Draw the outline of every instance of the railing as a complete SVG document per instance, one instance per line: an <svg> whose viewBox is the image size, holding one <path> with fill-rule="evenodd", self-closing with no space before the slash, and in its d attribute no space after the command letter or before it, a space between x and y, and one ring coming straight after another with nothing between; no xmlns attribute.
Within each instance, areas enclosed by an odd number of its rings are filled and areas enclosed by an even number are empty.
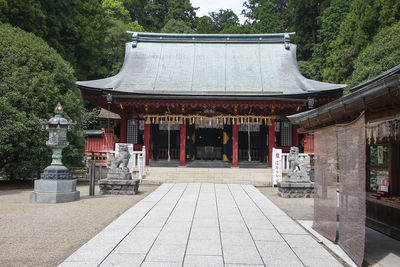
<svg viewBox="0 0 400 267"><path fill-rule="evenodd" d="M141 151L133 151L133 153L131 155L132 166L132 170L137 168L139 173L139 179L143 179L143 175L145 167L145 163L146 153L145 146L143 146Z"/></svg>
<svg viewBox="0 0 400 267"><path fill-rule="evenodd" d="M289 153L282 153L282 169L283 171L287 171L290 170L291 165L290 167L289 157ZM299 153L299 157L301 158L305 158L306 156L310 156L309 154L305 153Z"/></svg>

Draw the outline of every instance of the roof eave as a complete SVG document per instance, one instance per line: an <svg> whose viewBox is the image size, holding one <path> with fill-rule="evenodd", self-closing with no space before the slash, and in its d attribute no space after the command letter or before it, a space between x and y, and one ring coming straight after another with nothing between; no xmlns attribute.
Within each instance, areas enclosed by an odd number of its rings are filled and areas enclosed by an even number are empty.
<svg viewBox="0 0 400 267"><path fill-rule="evenodd" d="M338 122L343 122L351 118L365 110L369 103L384 95L392 95L395 91L400 92L400 74L395 74L374 84L368 84L364 87L350 94L311 111L304 112L288 116L291 123L300 125L304 129L308 129L319 128L337 123ZM321 123L322 118L324 118L325 123Z"/></svg>

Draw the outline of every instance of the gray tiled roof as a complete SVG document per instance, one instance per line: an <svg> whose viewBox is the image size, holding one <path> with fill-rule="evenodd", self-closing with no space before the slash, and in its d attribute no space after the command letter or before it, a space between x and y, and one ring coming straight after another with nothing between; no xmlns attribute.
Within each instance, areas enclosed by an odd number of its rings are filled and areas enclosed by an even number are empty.
<svg viewBox="0 0 400 267"><path fill-rule="evenodd" d="M308 79L302 76L297 67L296 54L296 46L289 43L289 34L235 35L205 35L134 33L133 42L126 44L126 53L123 66L118 75L104 79L76 82L79 86L88 88L111 89L119 92L132 93L161 94L201 95L295 95L343 88L346 85L324 83Z"/></svg>

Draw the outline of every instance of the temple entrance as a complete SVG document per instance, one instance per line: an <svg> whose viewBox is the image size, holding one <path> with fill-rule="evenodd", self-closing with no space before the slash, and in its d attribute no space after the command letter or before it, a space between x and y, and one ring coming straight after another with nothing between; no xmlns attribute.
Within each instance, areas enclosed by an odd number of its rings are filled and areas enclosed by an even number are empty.
<svg viewBox="0 0 400 267"><path fill-rule="evenodd" d="M256 124L251 124L247 125L245 124L239 126L238 139L239 161L252 161L267 162L268 150L268 146L267 141L268 137L267 132L267 128L263 123L262 125Z"/></svg>
<svg viewBox="0 0 400 267"><path fill-rule="evenodd" d="M196 160L222 160L223 145L222 141L222 137L223 133L222 129L210 128L198 128L196 131Z"/></svg>
<svg viewBox="0 0 400 267"><path fill-rule="evenodd" d="M152 134L153 160L179 160L180 140L180 133L179 124L171 124L166 123L162 124L152 126Z"/></svg>

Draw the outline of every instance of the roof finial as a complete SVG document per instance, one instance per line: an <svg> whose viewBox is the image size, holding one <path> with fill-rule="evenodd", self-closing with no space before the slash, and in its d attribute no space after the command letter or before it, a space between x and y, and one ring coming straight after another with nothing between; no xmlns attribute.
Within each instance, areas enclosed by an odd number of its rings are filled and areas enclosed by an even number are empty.
<svg viewBox="0 0 400 267"><path fill-rule="evenodd" d="M290 50L290 37L289 33L284 33L284 39L285 49Z"/></svg>
<svg viewBox="0 0 400 267"><path fill-rule="evenodd" d="M127 31L128 34L132 34L132 47L135 48L137 47L138 41L138 32Z"/></svg>

